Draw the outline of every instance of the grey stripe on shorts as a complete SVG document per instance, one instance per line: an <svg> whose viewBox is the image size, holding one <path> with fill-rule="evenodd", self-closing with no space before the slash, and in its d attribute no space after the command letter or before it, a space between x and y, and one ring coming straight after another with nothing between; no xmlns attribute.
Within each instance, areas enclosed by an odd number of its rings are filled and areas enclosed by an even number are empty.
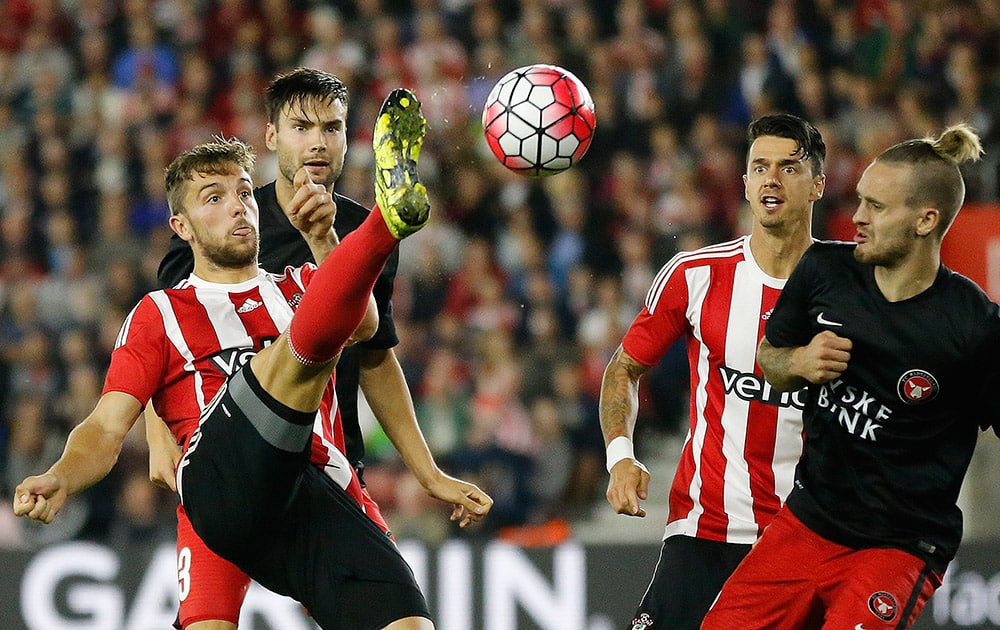
<svg viewBox="0 0 1000 630"><path fill-rule="evenodd" d="M300 452L309 444L313 430L312 425L301 425L290 422L273 411L260 399L247 382L243 372L249 365L232 376L228 384L230 395L258 433L267 443L278 449L289 452Z"/></svg>

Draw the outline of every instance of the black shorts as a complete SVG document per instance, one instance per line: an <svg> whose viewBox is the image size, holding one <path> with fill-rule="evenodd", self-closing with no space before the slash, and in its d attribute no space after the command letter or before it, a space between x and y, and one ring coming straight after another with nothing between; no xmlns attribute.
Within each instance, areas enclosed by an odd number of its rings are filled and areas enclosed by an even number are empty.
<svg viewBox="0 0 1000 630"><path fill-rule="evenodd" d="M213 403L183 458L178 478L182 501L197 534L216 553L237 565L265 588L300 601L324 630L358 630L381 628L395 620L411 616L430 617L427 605L410 569L393 542L361 511L356 502L320 469L309 463L312 424L295 424L310 416L285 408L262 389L248 368L236 373Z"/></svg>
<svg viewBox="0 0 1000 630"><path fill-rule="evenodd" d="M681 535L674 535L665 540L651 581L628 628L669 628L673 630L697 630L725 581L750 550L752 546L707 540Z"/></svg>

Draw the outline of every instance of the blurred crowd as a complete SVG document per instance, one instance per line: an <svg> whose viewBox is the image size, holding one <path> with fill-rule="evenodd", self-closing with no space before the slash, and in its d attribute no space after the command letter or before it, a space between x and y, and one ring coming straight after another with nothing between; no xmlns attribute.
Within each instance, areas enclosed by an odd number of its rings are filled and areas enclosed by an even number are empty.
<svg viewBox="0 0 1000 630"><path fill-rule="evenodd" d="M997 202L1000 139L1000 0L767 0L498 0L8 0L0 5L0 355L0 496L8 497L24 475L41 473L58 457L67 432L94 407L118 327L142 294L156 287L155 272L169 236L162 170L177 153L216 134L239 137L257 147L259 184L276 177L274 160L265 147L262 90L274 73L304 64L336 73L351 89L348 160L336 190L371 205L371 127L384 94L401 84L417 91L430 123L420 171L432 193L435 215L429 227L403 245L394 303L401 340L398 350L427 440L444 469L477 480L497 501L488 524L472 535L493 535L505 528L584 517L602 501L606 478L597 406L602 371L636 312L657 269L677 252L746 231L742 182L745 126L756 115L779 110L798 113L819 126L828 146L826 195L817 208L815 236L828 237L832 220L851 214L859 172L880 150L899 140L938 132L948 123L968 121L981 133L988 154L966 174L969 201ZM507 172L488 154L479 119L494 81L511 69L536 62L562 64L586 83L595 101L599 127L590 151L578 166L558 176L533 180ZM0 546L29 545L72 537L125 541L172 536L174 496L149 484L142 422L129 438L113 476L71 502L57 523L43 529L0 510ZM431 503L399 463L383 434L372 428L366 478L398 536L438 540L453 533L444 507ZM644 381L639 428L647 433L682 434L685 429L686 357L678 347Z"/></svg>

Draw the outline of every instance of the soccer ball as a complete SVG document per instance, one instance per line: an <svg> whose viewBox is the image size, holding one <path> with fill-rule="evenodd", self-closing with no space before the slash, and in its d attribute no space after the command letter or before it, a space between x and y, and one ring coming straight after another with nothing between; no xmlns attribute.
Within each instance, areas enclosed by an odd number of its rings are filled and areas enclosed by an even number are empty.
<svg viewBox="0 0 1000 630"><path fill-rule="evenodd" d="M588 90L578 78L568 71L555 65L537 64L516 69L503 76L492 89L484 106L482 120L485 137L493 154L505 167L519 174L534 176L548 176L564 171L581 159L590 146L596 126L594 104Z"/></svg>

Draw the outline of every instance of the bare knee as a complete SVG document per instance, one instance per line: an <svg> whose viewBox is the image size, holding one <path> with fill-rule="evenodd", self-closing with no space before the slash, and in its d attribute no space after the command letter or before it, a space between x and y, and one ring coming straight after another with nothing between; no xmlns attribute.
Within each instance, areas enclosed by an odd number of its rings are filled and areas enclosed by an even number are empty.
<svg viewBox="0 0 1000 630"><path fill-rule="evenodd" d="M386 626L383 630L434 630L434 625L432 621L423 617L407 617L393 622Z"/></svg>

